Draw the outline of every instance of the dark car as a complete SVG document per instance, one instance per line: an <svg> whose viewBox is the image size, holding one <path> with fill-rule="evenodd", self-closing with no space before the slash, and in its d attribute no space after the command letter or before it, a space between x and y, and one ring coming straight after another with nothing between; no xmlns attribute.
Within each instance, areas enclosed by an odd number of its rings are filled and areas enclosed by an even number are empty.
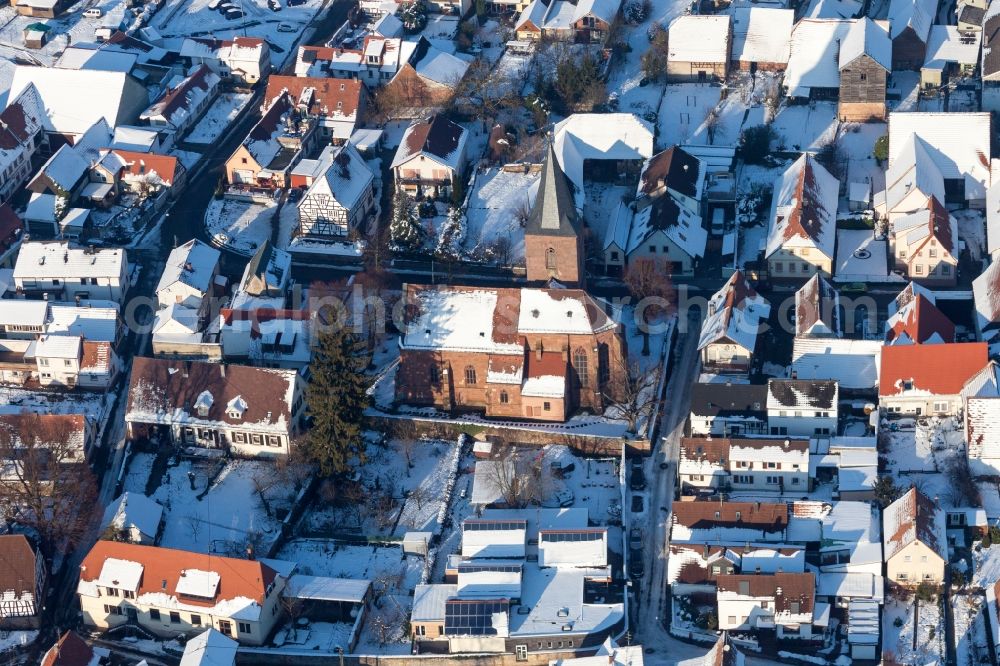
<svg viewBox="0 0 1000 666"><path fill-rule="evenodd" d="M279 12L282 8L279 0L268 0L268 7L274 12Z"/></svg>
<svg viewBox="0 0 1000 666"><path fill-rule="evenodd" d="M635 557L630 560L629 565L629 575L633 578L642 578L644 574L644 561L639 557Z"/></svg>
<svg viewBox="0 0 1000 666"><path fill-rule="evenodd" d="M646 488L646 479L642 467L633 467L630 479L630 488L633 490L642 490Z"/></svg>
<svg viewBox="0 0 1000 666"><path fill-rule="evenodd" d="M643 546L643 533L641 529L642 528L634 527L630 530L629 539L629 546L630 550L641 550Z"/></svg>
<svg viewBox="0 0 1000 666"><path fill-rule="evenodd" d="M227 20L235 20L243 18L245 16L244 12L237 9L226 11L224 15Z"/></svg>
<svg viewBox="0 0 1000 666"><path fill-rule="evenodd" d="M639 513L643 512L644 508L644 499L642 495L632 496L631 510L635 513Z"/></svg>

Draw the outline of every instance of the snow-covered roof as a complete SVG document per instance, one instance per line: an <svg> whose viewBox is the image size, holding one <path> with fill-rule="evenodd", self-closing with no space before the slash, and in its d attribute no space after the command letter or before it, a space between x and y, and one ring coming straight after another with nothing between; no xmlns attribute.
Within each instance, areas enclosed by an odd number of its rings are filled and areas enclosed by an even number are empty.
<svg viewBox="0 0 1000 666"><path fill-rule="evenodd" d="M371 170L352 144L348 143L338 147L334 146L326 147L318 160L322 175L315 179L299 203L300 208L311 197L329 197L348 210L353 210L361 200L366 191L370 189L374 180Z"/></svg>
<svg viewBox="0 0 1000 666"><path fill-rule="evenodd" d="M42 327L46 324L49 305L47 301L11 299L3 301L3 306L0 310L0 326L9 326L13 325Z"/></svg>
<svg viewBox="0 0 1000 666"><path fill-rule="evenodd" d="M70 145L64 144L52 155L40 169L40 173L44 173L56 187L65 192L69 193L85 174L90 166L87 160Z"/></svg>
<svg viewBox="0 0 1000 666"><path fill-rule="evenodd" d="M879 394L881 398L896 396L946 396L959 395L966 383L986 366L988 361L988 345L982 342L969 342L926 345L897 345L883 347L880 361L879 384Z"/></svg>
<svg viewBox="0 0 1000 666"><path fill-rule="evenodd" d="M88 249L72 247L66 241L52 241L48 242L27 242L22 244L14 269L14 280L91 277L96 278L118 278L123 274L126 263L125 250L119 248L109 249Z"/></svg>
<svg viewBox="0 0 1000 666"><path fill-rule="evenodd" d="M443 621L445 616L445 605L447 600L457 595L458 586L454 584L417 584L414 590L414 597L411 609L410 622L433 621Z"/></svg>
<svg viewBox="0 0 1000 666"><path fill-rule="evenodd" d="M941 171L932 155L930 147L927 142L916 134L910 134L904 141L900 151L889 165L886 174L886 207L889 212L909 212L905 210L897 210L911 192L917 191L926 197L934 196L939 201L944 201L944 181Z"/></svg>
<svg viewBox="0 0 1000 666"><path fill-rule="evenodd" d="M890 0L888 18L891 24L891 38L895 39L908 28L922 41L926 43L931 26L934 22L938 4L937 0Z"/></svg>
<svg viewBox="0 0 1000 666"><path fill-rule="evenodd" d="M817 585L817 596L882 599L884 582L882 577L867 572L835 573L822 573L818 576Z"/></svg>
<svg viewBox="0 0 1000 666"><path fill-rule="evenodd" d="M848 550L850 555L849 564L860 565L882 562L882 546L880 534L880 525L876 513L868 502L843 500L832 503L821 519L822 541L820 548L823 552ZM839 563L820 566L823 571L832 571L839 570Z"/></svg>
<svg viewBox="0 0 1000 666"><path fill-rule="evenodd" d="M700 217L684 206L679 206L675 201L672 194L668 193L655 199L651 205L646 206L635 213L632 220L630 233L625 253L630 254L643 246L656 232L661 232L691 258L704 256L707 239L707 233Z"/></svg>
<svg viewBox="0 0 1000 666"><path fill-rule="evenodd" d="M631 113L578 113L570 116L555 125L553 131L555 152L561 168L574 187L577 208L582 209L583 204L584 160L645 160L653 156L653 129L648 122Z"/></svg>
<svg viewBox="0 0 1000 666"><path fill-rule="evenodd" d="M175 283L180 282L206 295L211 287L212 277L218 265L221 255L220 251L197 239L193 239L173 249L168 257L156 289L157 294Z"/></svg>
<svg viewBox="0 0 1000 666"><path fill-rule="evenodd" d="M732 59L741 62L786 64L789 58L792 30L794 19L794 10L759 7L741 8L734 9L733 18L733 36Z"/></svg>
<svg viewBox="0 0 1000 666"><path fill-rule="evenodd" d="M235 664L238 642L211 627L187 641L179 666L231 666Z"/></svg>
<svg viewBox="0 0 1000 666"><path fill-rule="evenodd" d="M115 303L108 301L105 305L65 303L57 303L49 301L48 318L46 330L48 334L77 335L86 340L98 342L117 342L119 335L119 312Z"/></svg>
<svg viewBox="0 0 1000 666"><path fill-rule="evenodd" d="M949 63L955 63L974 66L978 62L980 49L981 32L959 33L957 26L945 25L932 25L930 32L923 67L942 71Z"/></svg>
<svg viewBox="0 0 1000 666"><path fill-rule="evenodd" d="M932 500L915 488L912 488L885 509L883 515L883 544L885 560L888 561L902 549L908 545L918 540L938 554L944 562L948 562L948 548L945 511Z"/></svg>
<svg viewBox="0 0 1000 666"><path fill-rule="evenodd" d="M841 318L839 293L831 283L817 272L795 293L795 302L794 319L796 336L824 337L829 336L838 337L843 334L843 324Z"/></svg>
<svg viewBox="0 0 1000 666"><path fill-rule="evenodd" d="M719 291L715 293L709 301L708 310L709 314L702 326L698 349L703 349L710 344L729 341L746 349L751 353L755 350L758 331L761 319L766 320L770 313L770 304L752 288L741 271L736 271Z"/></svg>
<svg viewBox="0 0 1000 666"><path fill-rule="evenodd" d="M884 281L888 280L888 241L884 238L879 238L869 229L838 229L834 273L838 282L855 282Z"/></svg>
<svg viewBox="0 0 1000 666"><path fill-rule="evenodd" d="M955 326L937 306L921 294L917 294L915 298L898 309L886 322L886 344L931 344L955 341Z"/></svg>
<svg viewBox="0 0 1000 666"><path fill-rule="evenodd" d="M79 359L82 345L82 340L79 336L61 335L43 335L38 340L35 347L35 356L38 358L46 358Z"/></svg>
<svg viewBox="0 0 1000 666"><path fill-rule="evenodd" d="M985 198L986 188L990 181L990 146L991 118L990 113L958 113L928 112L911 113L891 112L889 118L889 162L890 170L902 153L909 138L914 135L920 137L926 145L928 154L945 179L965 178L967 199Z"/></svg>
<svg viewBox="0 0 1000 666"><path fill-rule="evenodd" d="M76 46L69 46L63 52L54 66L65 69L114 71L128 73L134 69L139 57L133 53L101 49L93 49Z"/></svg>
<svg viewBox="0 0 1000 666"><path fill-rule="evenodd" d="M836 381L827 380L781 379L768 379L768 388L767 409L797 409L836 410L838 399L838 385Z"/></svg>
<svg viewBox="0 0 1000 666"><path fill-rule="evenodd" d="M836 235L836 218L838 206L839 181L810 155L805 153L782 173L776 182L772 199L771 216L765 256L770 256L784 247L811 247L833 260Z"/></svg>
<svg viewBox="0 0 1000 666"><path fill-rule="evenodd" d="M993 476L1000 472L1000 397L970 397L965 404L965 424L969 463L974 475Z"/></svg>
<svg viewBox="0 0 1000 666"><path fill-rule="evenodd" d="M845 40L853 22L849 20L817 19L801 19L792 31L790 54L783 84L787 90L790 97L808 97L812 88L838 88L840 83L838 46Z"/></svg>
<svg viewBox="0 0 1000 666"><path fill-rule="evenodd" d="M824 379L837 380L842 389L872 389L878 385L878 368L882 344L882 340L857 340L837 338L796 337L793 344L792 361L792 370L800 379Z"/></svg>
<svg viewBox="0 0 1000 666"><path fill-rule="evenodd" d="M205 99L214 93L221 79L205 65L199 65L187 76L178 81L172 81L155 102L140 115L142 120L161 119L175 127L180 127L189 119L191 115L202 107Z"/></svg>
<svg viewBox="0 0 1000 666"><path fill-rule="evenodd" d="M144 535L152 539L156 537L163 514L163 507L153 499L139 493L130 493L126 491L105 510L102 529L110 526L117 530L127 530L134 528Z"/></svg>
<svg viewBox="0 0 1000 666"><path fill-rule="evenodd" d="M990 340L996 335L997 326L1000 322L1000 261L995 260L972 282L974 300L977 316L979 330L983 332L983 339Z"/></svg>
<svg viewBox="0 0 1000 666"><path fill-rule="evenodd" d="M690 14L677 17L668 27L668 62L726 63L729 59L730 43L730 17L726 15L703 15Z"/></svg>
<svg viewBox="0 0 1000 666"><path fill-rule="evenodd" d="M434 46L427 39L422 39L419 43L410 62L419 77L440 85L455 88L464 76L470 65L468 60L459 55L446 52Z"/></svg>
<svg viewBox="0 0 1000 666"><path fill-rule="evenodd" d="M336 578L295 574L289 578L286 588L285 595L299 599L329 601L337 601L353 603L363 603L372 581L363 579Z"/></svg>
<svg viewBox="0 0 1000 666"><path fill-rule="evenodd" d="M805 12L803 18L815 19L848 19L856 17L861 11L864 3L860 0L811 0Z"/></svg>
<svg viewBox="0 0 1000 666"><path fill-rule="evenodd" d="M34 85L44 106L46 115L45 126L50 131L69 134L81 134L103 117L111 127L128 120L126 115L136 101L130 88L142 90L138 83L123 72L92 70L78 70L17 65L14 74L8 99L13 99L29 85Z"/></svg>
<svg viewBox="0 0 1000 666"><path fill-rule="evenodd" d="M892 72L892 44L886 27L873 21L867 16L854 21L848 31L840 47L839 66L841 70L862 55L867 55L888 72Z"/></svg>
<svg viewBox="0 0 1000 666"><path fill-rule="evenodd" d="M32 145L35 136L43 125L45 114L45 108L35 87L29 84L15 98L12 94L6 99L10 100L5 109L0 109L0 173L5 173Z"/></svg>
<svg viewBox="0 0 1000 666"><path fill-rule="evenodd" d="M99 575L95 582L102 587L109 587L134 591L138 588L143 572L143 565L138 562L109 557L103 561L102 567Z"/></svg>
<svg viewBox="0 0 1000 666"><path fill-rule="evenodd" d="M391 165L393 169L404 164L417 155L429 157L449 169L456 170L463 161L468 134L464 128L441 115L436 115L428 122L415 122L406 128Z"/></svg>

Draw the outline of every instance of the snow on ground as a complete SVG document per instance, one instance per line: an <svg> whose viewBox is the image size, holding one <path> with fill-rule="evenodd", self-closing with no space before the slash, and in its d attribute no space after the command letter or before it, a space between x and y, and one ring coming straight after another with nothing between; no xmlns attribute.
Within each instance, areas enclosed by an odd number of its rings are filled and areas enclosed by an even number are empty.
<svg viewBox="0 0 1000 666"><path fill-rule="evenodd" d="M42 413L71 414L86 414L99 422L103 421L114 399L114 393L107 394L84 392L64 392L34 391L27 389L12 387L0 387L0 413L17 413L25 410Z"/></svg>
<svg viewBox="0 0 1000 666"><path fill-rule="evenodd" d="M126 0L107 0L94 2L81 0L66 9L57 19L46 19L19 15L14 7L5 2L0 9L0 57L11 60L20 59L46 66L51 66L68 46L83 43L91 43L95 41L95 30L106 22L109 15L125 16ZM23 31L26 26L40 21L50 27L48 42L40 49L26 49L23 44ZM105 15L101 18L88 18L83 16L84 9L91 6L100 8ZM132 15L128 14L131 21Z"/></svg>
<svg viewBox="0 0 1000 666"><path fill-rule="evenodd" d="M299 572L309 575L371 580L383 583L390 592L408 594L419 583L424 565L424 558L420 556L403 556L401 544L382 544L360 545L339 543L331 539L293 539L281 547L276 559L297 562Z"/></svg>
<svg viewBox="0 0 1000 666"><path fill-rule="evenodd" d="M212 144L220 137L230 123L236 118L252 97L251 93L237 93L225 92L220 94L191 131L184 139L185 143L202 144Z"/></svg>
<svg viewBox="0 0 1000 666"><path fill-rule="evenodd" d="M964 435L959 423L953 418L937 419L933 418L916 424L913 430L901 430L887 433L890 444L887 459L888 469L896 473L945 471L948 458L964 450Z"/></svg>
<svg viewBox="0 0 1000 666"><path fill-rule="evenodd" d="M956 663L963 665L990 664L989 649L986 633L985 619L982 610L986 600L982 596L974 594L959 594L951 597L950 602L953 608L954 635L957 641L956 650Z"/></svg>
<svg viewBox="0 0 1000 666"><path fill-rule="evenodd" d="M134 452L127 461L127 470L123 480L123 492L128 492L145 494L146 486L151 474L156 457L154 453L140 452Z"/></svg>
<svg viewBox="0 0 1000 666"><path fill-rule="evenodd" d="M205 228L214 245L225 247L236 253L251 257L263 243L271 238L275 208L275 203L261 204L226 198L211 200L205 212Z"/></svg>
<svg viewBox="0 0 1000 666"><path fill-rule="evenodd" d="M500 238L509 238L511 245L511 262L517 265L524 262L524 232L520 219L532 209L537 193L540 174L507 171L499 166L477 174L466 212L466 236L464 246L466 252L473 255L494 244Z"/></svg>
<svg viewBox="0 0 1000 666"><path fill-rule="evenodd" d="M973 554L974 562L974 573L971 583L973 588L980 588L984 589L995 584L1000 580L1000 545L993 545L986 549L981 548L974 550Z"/></svg>
<svg viewBox="0 0 1000 666"><path fill-rule="evenodd" d="M339 647L346 654L349 650L349 640L354 624L346 622L310 622L306 620L295 625L287 624L278 630L272 642L278 652L283 651L315 650L334 655Z"/></svg>
<svg viewBox="0 0 1000 666"><path fill-rule="evenodd" d="M883 613L883 654L890 653L894 655L898 664L927 664L944 663L944 644L945 634L939 602L919 602L919 618L914 617L914 600L903 602L889 597L886 602ZM897 619L902 621L901 626L896 627Z"/></svg>
<svg viewBox="0 0 1000 666"><path fill-rule="evenodd" d="M872 184L872 192L878 192L884 190L885 184L885 177L884 166L880 167L874 158L873 153L875 142L888 131L886 123L845 123L840 126L838 137L838 146L847 164L847 182L867 182Z"/></svg>
<svg viewBox="0 0 1000 666"><path fill-rule="evenodd" d="M675 83L667 86L659 108L658 122L657 149L663 149L676 144L693 143L707 143L707 141L696 140L696 135L710 113L720 101L721 89L718 85L703 83Z"/></svg>
<svg viewBox="0 0 1000 666"><path fill-rule="evenodd" d="M979 262L985 254L986 242L985 220L984 211L980 210L965 209L952 212L958 225L959 236L965 243L973 260Z"/></svg>
<svg viewBox="0 0 1000 666"><path fill-rule="evenodd" d="M292 506L296 490L293 480L281 472L272 461L231 460L227 461L195 461L185 460L167 470L160 485L152 497L164 507L164 530L160 546L198 552L240 555L245 553L247 545L255 545L255 552L263 552L280 534L280 520ZM271 512L269 516L260 495L266 499ZM221 472L212 480L220 464L225 466Z"/></svg>
<svg viewBox="0 0 1000 666"><path fill-rule="evenodd" d="M898 96L898 101L889 101L887 105L891 111L909 112L925 110L919 99L919 73L910 71L897 71L890 74L887 93L887 97Z"/></svg>
<svg viewBox="0 0 1000 666"><path fill-rule="evenodd" d="M596 246L602 247L607 229L607 225L615 219L615 212L623 199L630 200L634 199L637 184L629 185L618 185L602 182L585 181L583 216Z"/></svg>
<svg viewBox="0 0 1000 666"><path fill-rule="evenodd" d="M836 117L836 102L816 102L805 105L786 106L780 109L772 124L777 136L775 146L779 150L800 151L817 150L834 139L836 135L838 124Z"/></svg>
<svg viewBox="0 0 1000 666"><path fill-rule="evenodd" d="M35 641L38 635L38 631L34 630L18 630L16 631L6 631L0 632L0 654L4 653L23 646L26 646Z"/></svg>

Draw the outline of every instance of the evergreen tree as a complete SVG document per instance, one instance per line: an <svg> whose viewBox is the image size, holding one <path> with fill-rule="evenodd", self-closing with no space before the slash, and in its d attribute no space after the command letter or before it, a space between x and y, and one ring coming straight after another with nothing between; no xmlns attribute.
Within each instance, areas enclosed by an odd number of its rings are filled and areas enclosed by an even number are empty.
<svg viewBox="0 0 1000 666"><path fill-rule="evenodd" d="M393 202L393 213L390 225L390 238L393 249L397 251L414 251L420 248L423 234L423 230L420 226L419 219L413 203L409 196L404 191L400 190L395 194Z"/></svg>
<svg viewBox="0 0 1000 666"><path fill-rule="evenodd" d="M465 235L465 222L461 210L455 207L450 207L447 217L441 229L435 254L441 261L457 261L460 257Z"/></svg>
<svg viewBox="0 0 1000 666"><path fill-rule="evenodd" d="M371 402L367 393L368 381L363 372L368 362L363 345L344 325L319 333L315 352L310 367L311 378L306 391L306 398L311 425L299 444L306 457L317 464L323 476L346 472L355 456L361 464L365 461L364 412Z"/></svg>

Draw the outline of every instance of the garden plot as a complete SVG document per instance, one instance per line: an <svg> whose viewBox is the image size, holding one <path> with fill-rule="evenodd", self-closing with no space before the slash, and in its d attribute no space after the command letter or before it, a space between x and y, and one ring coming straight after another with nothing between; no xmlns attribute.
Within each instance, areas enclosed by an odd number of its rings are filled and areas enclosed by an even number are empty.
<svg viewBox="0 0 1000 666"><path fill-rule="evenodd" d="M846 164L846 179L849 183L858 182L867 182L872 184L872 192L878 192L884 190L885 182L885 173L883 168L879 166L874 157L874 147L876 140L887 133L887 125L883 123L850 123L841 125L838 137L838 147Z"/></svg>
<svg viewBox="0 0 1000 666"><path fill-rule="evenodd" d="M956 664L975 666L981 665L985 666L991 663L984 616L982 611L986 601L982 596L973 594L959 594L951 597L950 601L953 607L954 634L956 642Z"/></svg>
<svg viewBox="0 0 1000 666"><path fill-rule="evenodd" d="M657 148L664 148L677 144L683 144L691 142L700 143L696 139L699 130L704 127L709 115L719 103L721 95L720 86L704 83L681 83L668 85L659 108L658 123L658 135Z"/></svg>
<svg viewBox="0 0 1000 666"><path fill-rule="evenodd" d="M392 594L410 594L421 579L424 567L424 557L414 555L404 556L400 544L385 545L381 544L363 545L341 543L331 539L295 539L285 544L278 552L277 559L298 563L297 572L308 575L370 580L375 582L380 591L386 591Z"/></svg>
<svg viewBox="0 0 1000 666"><path fill-rule="evenodd" d="M251 93L233 93L225 92L220 94L189 134L185 138L183 142L193 144L212 144L223 134L226 129L236 118L252 97Z"/></svg>
<svg viewBox="0 0 1000 666"><path fill-rule="evenodd" d="M807 105L783 107L778 113L771 126L775 130L776 138L774 145L779 151L816 151L835 139L839 123L836 118L836 104L831 102L817 102Z"/></svg>
<svg viewBox="0 0 1000 666"><path fill-rule="evenodd" d="M925 664L944 663L945 653L945 635L943 617L940 608L940 601L928 602L918 601L919 610L915 612L914 600L904 601L888 598L884 607L882 641L883 639L883 655L893 655L898 664Z"/></svg>
<svg viewBox="0 0 1000 666"><path fill-rule="evenodd" d="M477 174L474 187L469 198L466 213L466 233L463 248L469 255L478 256L500 244L509 242L511 263L518 265L524 262L524 232L522 223L530 212L537 196L540 173L511 172L498 167Z"/></svg>
<svg viewBox="0 0 1000 666"><path fill-rule="evenodd" d="M965 243L973 260L977 262L981 261L985 254L986 246L986 236L984 211L980 210L965 209L953 212L958 225L959 236Z"/></svg>
<svg viewBox="0 0 1000 666"><path fill-rule="evenodd" d="M901 429L887 434L889 445L887 456L888 469L895 473L944 471L950 459L964 450L964 434L960 424L952 417L940 419L934 418L921 421L911 426L913 429ZM902 427L907 427L907 420L901 420Z"/></svg>
<svg viewBox="0 0 1000 666"><path fill-rule="evenodd" d="M210 201L205 214L205 224L206 230L213 244L245 256L252 256L263 243L271 238L276 204L260 204L239 200L223 198Z"/></svg>
<svg viewBox="0 0 1000 666"><path fill-rule="evenodd" d="M156 460L156 454L145 452L134 452L129 458L127 462L127 470L122 480L123 486L123 492L145 494L146 488Z"/></svg>
<svg viewBox="0 0 1000 666"><path fill-rule="evenodd" d="M303 626L296 626L287 625L278 630L272 642L275 651L288 651L315 650L330 654L336 653L338 649L348 653L349 641L354 624L343 622L309 622Z"/></svg>
<svg viewBox="0 0 1000 666"><path fill-rule="evenodd" d="M292 507L297 490L292 467L279 467L272 461L229 460L195 461L183 460L179 465L168 468L159 487L151 497L164 506L164 529L160 546L198 552L242 556L251 545L257 553L265 552L280 534L280 522ZM215 476L221 464L222 470Z"/></svg>

